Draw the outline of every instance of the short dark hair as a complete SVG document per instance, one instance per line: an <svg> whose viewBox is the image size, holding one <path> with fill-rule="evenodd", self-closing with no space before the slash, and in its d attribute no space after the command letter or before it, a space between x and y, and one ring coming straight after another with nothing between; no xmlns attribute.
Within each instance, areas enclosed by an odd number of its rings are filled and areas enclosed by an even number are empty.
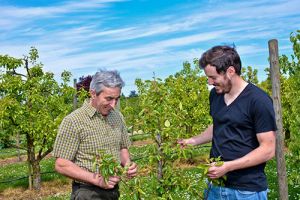
<svg viewBox="0 0 300 200"><path fill-rule="evenodd" d="M216 67L216 70L220 75L221 71L225 73L230 66L233 66L236 72L236 74L240 75L241 73L241 60L239 55L235 49L235 48L228 46L223 45L225 46L215 46L203 53L199 61L199 66L204 69L207 65L211 65L215 67Z"/></svg>

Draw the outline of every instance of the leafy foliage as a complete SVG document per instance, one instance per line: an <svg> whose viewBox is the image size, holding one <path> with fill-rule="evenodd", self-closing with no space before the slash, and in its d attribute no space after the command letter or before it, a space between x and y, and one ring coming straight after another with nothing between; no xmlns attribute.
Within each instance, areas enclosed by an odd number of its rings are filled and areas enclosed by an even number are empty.
<svg viewBox="0 0 300 200"><path fill-rule="evenodd" d="M99 173L103 177L105 182L107 183L109 179L109 177L114 176L119 176L124 185L128 187L129 191L132 191L133 199L135 200L139 200L141 199L141 195L145 194L143 190L141 188L138 179L134 178L134 184L127 185L127 174L128 168L130 164L129 162L124 168L118 163L114 157L110 154L105 153L105 151L99 150L99 154L94 158L93 165L93 171Z"/></svg>
<svg viewBox="0 0 300 200"><path fill-rule="evenodd" d="M292 155L293 159L288 162L294 163L295 168L300 161L300 150L299 146L300 140L300 114L300 93L299 89L300 85L300 29L296 33L292 33L290 37L293 47L293 53L291 56L291 60L289 60L287 56L284 55L280 57L280 66L284 77L282 77L281 92L282 97L283 117L284 129L286 137L286 144L288 145L289 151L288 153ZM290 181L296 183L300 184L300 175L296 174L292 176Z"/></svg>
<svg viewBox="0 0 300 200"><path fill-rule="evenodd" d="M202 76L199 68L192 69L191 64L186 62L183 66L183 70L175 74L170 76L163 81L161 79L153 77L155 79L143 81L137 78L136 82L139 92L140 105L143 109L139 114L139 123L143 128L144 132L156 135L158 133L165 132L164 136L171 139L187 137L191 136L206 128L206 127L211 121L208 111L209 104L208 100L209 92L206 85L206 77ZM170 124L169 128L164 126L167 119Z"/></svg>
<svg viewBox="0 0 300 200"><path fill-rule="evenodd" d="M135 90L131 90L133 91L130 91L129 97L137 97L138 95Z"/></svg>
<svg viewBox="0 0 300 200"><path fill-rule="evenodd" d="M99 172L104 179L105 182L107 183L110 176L121 176L126 175L126 171L127 173L128 166L124 166L126 167L124 169L111 154L106 154L105 151L102 151L100 150L98 155L94 157L93 164L93 171L95 172Z"/></svg>
<svg viewBox="0 0 300 200"><path fill-rule="evenodd" d="M300 85L300 29L295 33L291 33L290 40L292 44L293 48L293 53L290 58L286 55L279 56L279 62L281 74L280 76L280 80L282 112L283 126L285 137L285 142L289 150L287 153L295 159L289 160L291 166L297 166L300 161L300 150L299 146L300 140L300 116L299 118L300 108L299 106L300 102L300 93L299 89ZM270 73L270 69L266 69L267 75L267 79L259 84L267 93L271 94L272 92ZM290 185L291 183L300 184L300 176L295 174L295 175L289 177Z"/></svg>
<svg viewBox="0 0 300 200"><path fill-rule="evenodd" d="M157 183L157 177L148 177L148 172L152 170L151 166L149 164L147 148L151 145L146 145L144 146L133 146L129 149L133 156L132 159L139 164L139 175L135 179L127 181L127 185L136 185L140 184L138 187L142 189L146 194L140 196L144 199L157 199L153 190L154 187ZM0 193L4 195L3 198L6 199L12 198L12 194L4 191L5 190L14 191L13 188L20 187L24 188L29 185L22 179L18 178L26 176L27 166L24 162L20 163L13 163L1 166L0 175ZM194 190L199 192L203 190L205 185L200 181L204 178L201 171L193 165L193 168L182 169L179 174L182 180L188 180L192 186L182 191L178 191L178 198L173 199L201 199L198 194L192 195L190 191ZM43 159L41 162L42 179L46 181L58 181L62 184L70 186L70 183L66 177L54 172L54 165L55 159L51 158L49 159ZM290 154L286 156L289 180L289 200L299 200L300 195L299 191L300 185L293 181L291 177L300 174L300 170L298 166L292 165L291 160L293 163L293 158ZM268 199L278 199L278 188L276 168L276 160L274 159L267 163L266 170L269 186ZM135 191L131 190L123 183L120 183L120 189L121 195L120 199L125 200L132 200L134 196ZM70 197L70 187L69 190L62 190L51 197L45 199L59 199L64 200ZM15 149L0 149L0 155L4 157L9 157L9 155L16 155ZM16 198L21 200L20 194L16 193ZM194 147L193 151L199 151L200 149ZM10 180L16 180L8 183L6 183ZM50 190L46 186L44 190ZM50 172L53 171L53 173L43 173L46 172ZM174 165L178 165L176 162ZM43 197L38 197L43 199Z"/></svg>
<svg viewBox="0 0 300 200"><path fill-rule="evenodd" d="M89 93L90 83L92 79L92 76L90 75L86 75L88 76L83 76L79 78L79 82L77 83L76 84L77 94L77 98L78 102L83 103L85 99L89 97Z"/></svg>
<svg viewBox="0 0 300 200"><path fill-rule="evenodd" d="M143 127L143 132L151 134L153 140L157 144L149 152L149 160L152 165L158 165L157 169L152 172L151 177L157 177L157 184L153 184L153 189L157 194L157 198L162 199L173 199L174 191L182 191L191 187L191 183L181 178L180 173L173 164L175 160L180 159L179 155L187 158L187 155L192 157L193 152L187 149L183 150L176 143L179 138L189 137L198 133L207 127L211 120L208 113L208 99L209 91L206 85L206 78L202 76L199 68L192 68L189 62L184 62L182 71L170 76L164 80L155 77L151 80L143 81L139 79L135 80L138 88L140 106L142 110L139 114L137 124L139 127ZM198 62L195 59L195 64Z"/></svg>
<svg viewBox="0 0 300 200"><path fill-rule="evenodd" d="M256 69L252 69L251 65L250 67L249 65L246 70L246 68L242 68L242 70L241 70L243 79L254 84L258 84L258 80L257 76L258 70Z"/></svg>
<svg viewBox="0 0 300 200"><path fill-rule="evenodd" d="M140 113L142 109L140 105L139 98L138 96L134 96L130 97L121 96L120 103L120 107L121 111L124 116L128 129L128 131L132 133L133 134L134 132L138 132L138 130L142 129L142 126L139 126L137 117L139 113Z"/></svg>
<svg viewBox="0 0 300 200"><path fill-rule="evenodd" d="M58 127L64 116L72 110L72 101L74 93L74 89L67 85L71 76L70 72L63 72L61 76L62 82L60 85L54 78L54 74L50 72L44 72L42 63L37 63L38 55L38 50L32 47L28 55L23 58L16 58L5 55L0 55L0 69L1 67L0 82L0 108L1 130L5 130L6 135L20 134L25 136L26 141L22 147L27 149L28 162L32 168L28 171L33 178L33 187L37 189L40 187L39 162L48 154L52 151L53 143L55 139Z"/></svg>
<svg viewBox="0 0 300 200"><path fill-rule="evenodd" d="M212 164L216 166L222 166L224 164L224 160L223 162L219 156L218 158L214 158L206 159L206 163L202 163L198 165L198 168L203 170L203 174L206 175L207 175L209 169ZM224 181L226 181L227 176L224 176L217 179L210 179L208 176L207 178L210 183L216 186L224 186Z"/></svg>
<svg viewBox="0 0 300 200"><path fill-rule="evenodd" d="M90 83L92 79L92 76L90 75L86 76L83 76L79 78L79 81L76 85L77 91L81 90L82 89L83 89L88 92L89 92Z"/></svg>

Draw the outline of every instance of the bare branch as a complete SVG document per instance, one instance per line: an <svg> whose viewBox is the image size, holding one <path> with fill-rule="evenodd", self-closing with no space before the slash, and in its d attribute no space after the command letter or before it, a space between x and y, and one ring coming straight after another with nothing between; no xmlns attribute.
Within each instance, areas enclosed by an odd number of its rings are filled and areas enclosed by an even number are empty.
<svg viewBox="0 0 300 200"><path fill-rule="evenodd" d="M47 142L46 136L44 136L43 141L42 147L40 149L37 156L37 160L41 160L46 156L52 151L52 148L48 149L47 151L43 153L44 148L45 150L44 146Z"/></svg>
<svg viewBox="0 0 300 200"><path fill-rule="evenodd" d="M7 72L10 73L12 75L19 75L27 78L27 76L23 74L19 73L16 72L15 69L12 71Z"/></svg>
<svg viewBox="0 0 300 200"><path fill-rule="evenodd" d="M25 68L27 72L29 79L31 76L29 69L28 58L28 56L24 56L25 66Z"/></svg>
<svg viewBox="0 0 300 200"><path fill-rule="evenodd" d="M52 148L49 149L40 155L38 157L39 160L41 160L49 154L52 150Z"/></svg>

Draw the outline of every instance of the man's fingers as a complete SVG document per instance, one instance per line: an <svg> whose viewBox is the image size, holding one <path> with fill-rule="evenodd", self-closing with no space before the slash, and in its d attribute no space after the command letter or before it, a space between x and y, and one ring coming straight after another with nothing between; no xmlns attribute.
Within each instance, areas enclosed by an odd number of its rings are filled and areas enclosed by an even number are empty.
<svg viewBox="0 0 300 200"><path fill-rule="evenodd" d="M132 170L136 168L137 168L137 164L133 162L129 167L128 170Z"/></svg>
<svg viewBox="0 0 300 200"><path fill-rule="evenodd" d="M130 177L134 177L136 175L137 171L137 164L136 163L132 163L131 166L130 165L127 172L127 176Z"/></svg>
<svg viewBox="0 0 300 200"><path fill-rule="evenodd" d="M185 140L184 139L180 139L176 142L181 145L179 146L182 148L186 147L186 145L187 145Z"/></svg>
<svg viewBox="0 0 300 200"><path fill-rule="evenodd" d="M120 181L120 177L116 176L111 176L110 178L109 176L109 181L113 183L118 183Z"/></svg>

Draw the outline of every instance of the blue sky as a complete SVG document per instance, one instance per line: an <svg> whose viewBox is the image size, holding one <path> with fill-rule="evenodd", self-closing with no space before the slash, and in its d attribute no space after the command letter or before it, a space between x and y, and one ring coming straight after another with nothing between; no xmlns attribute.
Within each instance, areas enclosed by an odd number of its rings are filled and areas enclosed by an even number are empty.
<svg viewBox="0 0 300 200"><path fill-rule="evenodd" d="M294 0L254 0L250 1L192 0L88 0L84 1L44 0L0 0L0 54L8 54L12 56L21 57L28 52L31 46L35 46L39 50L40 60L44 65L45 71L52 71L58 77L63 70L71 71L74 78L93 74L100 68L119 70L126 84L123 91L127 96L130 91L136 89L134 84L135 78L151 79L154 72L157 77L164 78L179 71L184 61L191 61L195 58L199 58L203 52L214 45L234 43L241 56L243 67L251 66L259 70L259 80L265 79L264 69L269 66L268 61L268 40L275 38L279 40L279 53L290 55L292 51L289 39L290 33L300 28L300 0Z"/></svg>

